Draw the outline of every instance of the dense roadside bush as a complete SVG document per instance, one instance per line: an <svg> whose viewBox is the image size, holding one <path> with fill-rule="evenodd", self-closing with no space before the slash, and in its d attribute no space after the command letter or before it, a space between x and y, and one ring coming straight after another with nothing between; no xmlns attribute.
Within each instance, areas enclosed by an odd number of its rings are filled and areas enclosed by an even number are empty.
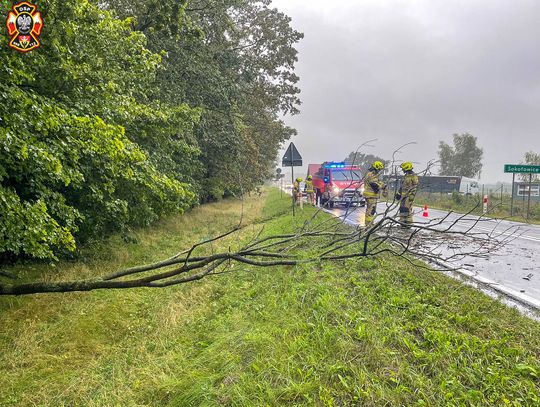
<svg viewBox="0 0 540 407"><path fill-rule="evenodd" d="M297 51L292 47L302 36L289 27L289 17L269 8L269 1L221 0L210 6L197 0L157 4L148 0L98 2L89 0L51 0L38 4L46 25L41 35L42 47L27 54L18 53L7 46L9 39L5 29L0 31L0 258L24 255L40 258L52 258L66 251L73 251L80 242L134 226L145 226L166 214L183 211L198 202L217 199L256 187L267 177L281 143L295 132L278 119L280 114L296 112L298 90L294 84L299 79L292 73ZM2 10L7 12L12 2L3 2Z"/></svg>
<svg viewBox="0 0 540 407"><path fill-rule="evenodd" d="M3 215L0 219L0 250L19 254L23 253L42 258L51 257L55 249L74 249L76 236L82 240L124 228L129 225L146 225L164 214L185 209L193 203L194 195L186 185L157 171L143 151L126 137L122 127L106 124L98 117L92 118L75 116L31 92L1 86L2 94L8 96L0 107L3 126L0 130L0 178L2 185L0 203ZM26 105L30 107L34 115L9 114L10 110L25 112ZM24 99L31 95L30 101Z"/></svg>

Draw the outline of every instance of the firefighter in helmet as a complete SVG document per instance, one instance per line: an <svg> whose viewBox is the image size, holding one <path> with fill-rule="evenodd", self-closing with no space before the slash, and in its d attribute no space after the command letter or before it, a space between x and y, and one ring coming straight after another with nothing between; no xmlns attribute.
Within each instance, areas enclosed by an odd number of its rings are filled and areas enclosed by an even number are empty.
<svg viewBox="0 0 540 407"><path fill-rule="evenodd" d="M301 204L302 195L301 188L302 177L297 177L293 184L293 197L296 204L299 205Z"/></svg>
<svg viewBox="0 0 540 407"><path fill-rule="evenodd" d="M364 178L364 196L366 200L366 208L365 223L366 227L370 226L376 214L376 209L378 200L381 194L385 197L387 196L387 187L385 183L379 179L379 174L384 168L384 164L379 161L375 161L370 168Z"/></svg>
<svg viewBox="0 0 540 407"><path fill-rule="evenodd" d="M309 204L314 205L315 205L314 187L313 185L312 176L310 175L309 174L305 182L305 191L307 195L307 200Z"/></svg>
<svg viewBox="0 0 540 407"><path fill-rule="evenodd" d="M417 192L419 180L417 175L413 172L413 166L411 162L403 162L400 166L404 174L404 177L400 188L395 197L395 199L400 201L399 210L400 221L403 227L409 227L413 222L413 211L412 209L414 200Z"/></svg>

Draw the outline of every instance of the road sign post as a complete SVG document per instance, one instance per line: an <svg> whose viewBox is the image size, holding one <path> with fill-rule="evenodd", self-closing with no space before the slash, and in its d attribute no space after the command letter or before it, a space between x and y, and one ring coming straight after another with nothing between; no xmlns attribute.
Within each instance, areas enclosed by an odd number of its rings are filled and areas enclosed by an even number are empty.
<svg viewBox="0 0 540 407"><path fill-rule="evenodd" d="M529 176L529 180L528 195L527 214L527 221L529 221L530 207L531 198L532 190L532 173L530 173Z"/></svg>
<svg viewBox="0 0 540 407"><path fill-rule="evenodd" d="M513 212L514 196L514 191L515 177L515 173L513 173L512 176L513 176L512 181L511 197L510 214L511 218L513 216Z"/></svg>
<svg viewBox="0 0 540 407"><path fill-rule="evenodd" d="M295 216L296 202L295 196L294 181L294 166L291 166L292 190L291 189L292 195L292 206L293 216Z"/></svg>
<svg viewBox="0 0 540 407"><path fill-rule="evenodd" d="M509 164L505 164L504 169L504 173L513 173L512 188L511 201L510 212L510 216L513 216L514 191L515 187L515 174L529 174L529 184L527 212L526 219L529 220L530 204L532 184L532 174L540 174L540 166L536 165ZM525 209L525 195L523 195L523 209Z"/></svg>
<svg viewBox="0 0 540 407"><path fill-rule="evenodd" d="M291 167L292 181L293 187L292 202L293 212L293 216L295 216L295 210L294 187L294 166L302 166L302 158L295 145L291 142L284 155L282 159L282 167Z"/></svg>

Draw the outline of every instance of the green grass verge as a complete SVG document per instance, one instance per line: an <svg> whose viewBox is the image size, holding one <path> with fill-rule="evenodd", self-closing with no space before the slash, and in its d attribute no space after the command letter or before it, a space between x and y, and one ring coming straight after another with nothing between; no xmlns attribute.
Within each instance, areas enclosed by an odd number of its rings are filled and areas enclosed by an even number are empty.
<svg viewBox="0 0 540 407"><path fill-rule="evenodd" d="M182 286L156 290L144 289L30 296L21 298L0 298L0 406L346 406L351 405L374 406L475 406L486 405L537 406L540 402L540 325L481 293L441 274L413 268L408 264L388 256L372 260L361 260L305 266L258 269L239 266L237 272ZM160 259L237 223L241 202L230 200L197 208L184 216L170 219L153 228L138 232L140 244L125 244L120 239L108 241L99 254L89 255L86 262L58 264L53 279L103 273L121 266ZM308 207L294 219L287 213L290 200L273 191L262 199L249 199L244 203L246 227L238 239L248 239L260 230L264 218L266 234L289 232L313 213ZM35 266L26 277L52 273L48 266ZM226 250L231 240L213 249Z"/></svg>

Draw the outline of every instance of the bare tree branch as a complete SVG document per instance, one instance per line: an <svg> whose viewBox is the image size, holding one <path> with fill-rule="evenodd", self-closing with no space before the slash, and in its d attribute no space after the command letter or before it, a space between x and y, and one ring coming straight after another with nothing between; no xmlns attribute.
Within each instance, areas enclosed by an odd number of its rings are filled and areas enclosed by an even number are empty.
<svg viewBox="0 0 540 407"><path fill-rule="evenodd" d="M99 289L159 288L168 287L201 280L207 277L243 270L234 264L242 264L249 268L304 265L328 261L332 262L389 255L404 259L417 267L430 268L431 263L450 271L455 270L451 262L468 257L484 257L504 246L520 235L520 229L513 226L500 230L501 223L490 218L472 215L479 207L479 203L463 214L448 212L442 216L409 225L401 222L396 212L399 203L394 199L387 200L384 210L376 217L370 227L352 227L347 224L347 217L359 209L347 208L339 218L331 217L324 213L325 207L319 208L301 225L296 226L292 232L275 235L269 234L264 226L255 227L251 238L244 220L244 200L242 192L242 211L238 223L228 231L193 245L167 259L149 264L120 270L97 278L75 281L37 282L18 284L0 283L0 295L19 295L41 293L88 291ZM400 150L412 143L406 143L392 154L393 163ZM229 249L221 252L214 247L217 243ZM359 147L365 146L375 140L370 140ZM476 230L479 224L483 225L481 231ZM7 273L1 272L0 276L6 277ZM203 248L201 254L193 255ZM242 190L241 178L238 184Z"/></svg>

